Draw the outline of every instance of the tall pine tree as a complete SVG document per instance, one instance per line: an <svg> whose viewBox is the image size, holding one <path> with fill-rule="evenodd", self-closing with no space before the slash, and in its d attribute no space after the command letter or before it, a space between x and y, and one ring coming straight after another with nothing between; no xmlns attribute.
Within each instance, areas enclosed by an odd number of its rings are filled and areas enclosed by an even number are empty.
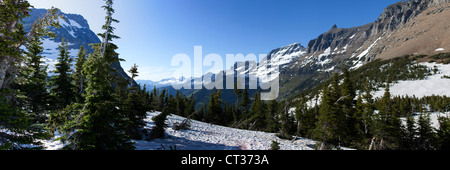
<svg viewBox="0 0 450 170"><path fill-rule="evenodd" d="M266 112L265 104L261 99L260 93L256 91L255 96L255 97L251 107L250 110L251 117L247 120L250 125L249 129L252 130L257 130L261 131L266 129L267 127L267 123L266 121L268 116Z"/></svg>
<svg viewBox="0 0 450 170"><path fill-rule="evenodd" d="M47 91L47 66L43 66L42 57L40 54L43 52L42 42L40 41L40 37L35 36L31 40L26 47L27 47L25 65L17 80L20 91L27 97L22 104L23 108L29 109L32 118L35 121L33 122L44 123L46 119L46 111L49 107L48 106L50 97Z"/></svg>
<svg viewBox="0 0 450 170"><path fill-rule="evenodd" d="M102 7L107 11L106 23L103 27L106 33L99 34L103 39L102 44L95 44L93 53L84 65L83 72L87 79L86 94L86 102L75 121L77 125L77 130L71 134L71 149L80 150L125 150L134 148L129 137L124 130L126 126L126 114L120 111L119 104L117 100L114 96L115 91L112 82L117 82L116 70L110 67L113 62L119 62L118 54L114 51L119 48L114 44L110 42L114 39L119 37L113 34L114 28L111 26L112 22L119 22L112 17L114 12L112 0L106 0L106 5Z"/></svg>
<svg viewBox="0 0 450 170"><path fill-rule="evenodd" d="M337 121L336 111L337 109L335 105L336 100L332 96L330 89L327 85L324 85L322 92L322 101L319 107L319 111L318 120L316 126L315 132L313 138L320 141L319 146L315 147L319 150L329 149L338 145L339 143L337 131L338 128Z"/></svg>
<svg viewBox="0 0 450 170"><path fill-rule="evenodd" d="M55 109L60 109L65 107L75 101L76 94L75 87L72 74L73 70L71 68L73 59L70 55L68 48L68 42L63 39L63 41L59 47L59 52L58 63L54 66L56 67L55 74L50 80L51 90L51 94L53 97L53 103L55 103Z"/></svg>
<svg viewBox="0 0 450 170"><path fill-rule="evenodd" d="M379 112L376 116L374 122L373 131L375 138L378 143L376 149L397 149L400 147L402 131L400 118L398 117L398 113L392 105L390 90L390 81L387 79L385 92L382 98L378 107Z"/></svg>
<svg viewBox="0 0 450 170"><path fill-rule="evenodd" d="M205 117L208 122L219 125L224 125L223 116L223 110L221 96L221 90L216 90L216 92L210 94L210 99L206 113L206 117Z"/></svg>
<svg viewBox="0 0 450 170"><path fill-rule="evenodd" d="M431 122L430 115L428 114L421 114L419 117L417 131L418 139L417 137L418 149L421 150L432 150L436 148L434 148L435 142L435 136L433 127L431 126Z"/></svg>
<svg viewBox="0 0 450 170"><path fill-rule="evenodd" d="M35 143L36 135L41 129L36 127L34 123L36 120L30 119L29 110L25 110L24 106L18 103L19 92L11 88L11 85L17 83L16 78L19 77L18 71L22 66L23 60L22 55L24 51L20 48L26 43L31 41L34 37L38 37L50 34L48 26L59 27L58 23L54 22L59 16L56 8L51 9L32 24L31 31L27 34L24 30L22 19L28 17L32 6L26 1L20 0L2 0L0 4L0 130L0 149L21 149L27 144L39 145ZM3 131L7 128L7 132ZM40 108L35 109L40 110Z"/></svg>
<svg viewBox="0 0 450 170"><path fill-rule="evenodd" d="M81 95L85 93L85 87L87 83L86 80L86 76L82 74L83 69L83 65L86 63L87 59L87 50L82 46L81 46L77 55L77 58L75 66L76 68L74 75L74 79L76 88L76 91L77 95L76 95L78 103L83 103L84 101L84 97Z"/></svg>

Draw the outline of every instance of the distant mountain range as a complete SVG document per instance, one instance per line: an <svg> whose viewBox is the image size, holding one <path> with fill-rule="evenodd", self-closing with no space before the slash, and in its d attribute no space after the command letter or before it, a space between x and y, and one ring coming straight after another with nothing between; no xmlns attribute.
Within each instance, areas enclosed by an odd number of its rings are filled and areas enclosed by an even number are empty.
<svg viewBox="0 0 450 170"><path fill-rule="evenodd" d="M213 74L212 77L234 73L239 73L232 78L244 77L248 79L253 79L264 73L260 68L265 68L268 62L272 63L272 67L279 67L280 94L278 99L285 99L294 97L307 90L313 88L329 78L335 72L340 72L343 67L356 69L376 59L389 59L406 55L430 55L438 53L450 52L450 0L411 0L398 2L387 7L375 21L365 25L349 28L340 28L336 25L332 25L331 29L309 42L306 47L296 43L275 49L270 51L265 59L256 64L256 68L252 70L245 69L252 63L246 63L244 68L235 64L234 70L225 70L218 74ZM87 22L82 16L74 14L65 14L66 21L60 20L62 29L51 29L59 35L54 39L44 39L46 62L51 65L55 62L58 53L56 49L62 38L69 40L71 54L75 56L80 46L90 47L87 44L100 42L97 36L90 30ZM169 90L170 94L175 94L176 90L172 88L173 83L178 84L189 83L193 87L196 80L202 80L205 76L193 78L191 77L178 79L170 78L155 82L148 80L138 80L139 85L146 85L148 89L158 88ZM209 101L210 90L204 89L199 90L191 89L182 89L181 92L186 95L194 95L198 107ZM46 11L41 9L36 9L31 12L32 17L25 19L25 29L29 30L31 22ZM232 90L222 90L222 99L228 103L233 103L237 100ZM118 63L113 65L123 77L129 78ZM250 90L251 98L257 90ZM225 77L222 83L226 84L227 79ZM263 82L272 80L259 80ZM244 83L248 86L248 82Z"/></svg>

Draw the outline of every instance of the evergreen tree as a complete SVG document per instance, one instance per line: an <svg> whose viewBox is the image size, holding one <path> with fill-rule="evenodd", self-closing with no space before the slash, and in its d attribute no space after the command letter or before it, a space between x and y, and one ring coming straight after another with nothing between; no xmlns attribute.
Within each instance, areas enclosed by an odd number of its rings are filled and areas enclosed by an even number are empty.
<svg viewBox="0 0 450 170"><path fill-rule="evenodd" d="M2 92L0 95L0 130L0 146L0 150L15 150L26 149L29 144L36 146L42 144L35 139L44 139L44 135L41 126L33 123L35 120L31 119L26 111L22 110L21 106L18 106L13 103L9 102L4 95L8 95L8 93ZM5 128L9 131L4 131ZM38 147L34 149L39 149Z"/></svg>
<svg viewBox="0 0 450 170"><path fill-rule="evenodd" d="M314 135L314 139L320 141L319 145L321 145L316 148L320 150L328 149L339 145L339 141L337 132L338 128L337 122L336 109L337 111L335 104L336 100L334 100L329 88L325 85L322 91L322 101L319 107L319 113L315 131Z"/></svg>
<svg viewBox="0 0 450 170"><path fill-rule="evenodd" d="M86 83L87 84L85 75L82 74L83 66L86 63L87 59L87 50L82 46L81 46L77 55L76 65L75 63L76 70L74 74L74 78L76 89L77 95L77 101L81 103L84 102L84 98L82 96L83 93L84 95Z"/></svg>
<svg viewBox="0 0 450 170"><path fill-rule="evenodd" d="M158 93L160 93L156 90L156 86L154 86L154 87L150 94L150 100L149 98L150 102L149 100L151 106L152 106L153 109L156 109L158 106Z"/></svg>
<svg viewBox="0 0 450 170"><path fill-rule="evenodd" d="M166 96L166 89L163 89L161 93L159 94L157 102L157 109L155 110L159 111L162 111L166 104L165 100Z"/></svg>
<svg viewBox="0 0 450 170"><path fill-rule="evenodd" d="M278 142L276 141L272 141L271 148L271 150L280 150L280 147Z"/></svg>
<svg viewBox="0 0 450 170"><path fill-rule="evenodd" d="M278 114L279 106L278 102L275 100L271 100L268 105L268 114L266 122L267 122L267 127L266 131L274 133L274 132L278 132L280 127L279 124Z"/></svg>
<svg viewBox="0 0 450 170"><path fill-rule="evenodd" d="M260 93L256 92L258 93L255 93L255 98L250 109L250 113L251 117L247 120L250 125L250 130L265 130L267 126L266 120L267 120L266 110L264 102L261 100Z"/></svg>
<svg viewBox="0 0 450 170"><path fill-rule="evenodd" d="M22 61L22 57L23 51L20 47L36 36L38 37L45 36L55 37L54 33L49 31L49 26L59 28L59 22L54 22L60 17L58 8L52 8L32 24L31 30L27 34L24 30L22 19L30 16L31 6L28 1L16 0L5 0L0 2L0 90L5 89L9 89L11 84L17 73L17 69ZM0 91L0 92L9 93L9 92ZM12 96L4 96L10 98Z"/></svg>
<svg viewBox="0 0 450 170"><path fill-rule="evenodd" d="M313 129L314 131L316 120L317 122L316 116L314 112L309 110L307 105L307 101L306 96L302 95L299 101L295 111L296 119L298 123L297 132L298 135L309 138L312 137Z"/></svg>
<svg viewBox="0 0 450 170"><path fill-rule="evenodd" d="M29 16L29 9L31 5L26 1L23 2L18 0L6 0L0 2L0 129L7 129L13 133L7 133L2 130L0 132L0 150L13 149L20 148L20 144L25 143L31 143L31 141L25 142L19 138L27 134L26 131L31 124L27 122L27 114L15 105L14 97L14 93L10 86L16 74L17 69L20 65L16 64L21 62L21 55L23 54L23 50L19 48L26 40L26 34L23 30L23 24L19 21ZM13 135L14 132L19 135ZM10 119L14 117L18 119Z"/></svg>
<svg viewBox="0 0 450 170"><path fill-rule="evenodd" d="M7 149L24 149L25 144L39 145L35 139L41 139L42 127L33 123L37 121L28 114L29 110L25 110L24 106L19 104L21 92L11 88L11 85L19 82L14 79L22 75L17 75L22 66L23 60L22 55L24 51L20 48L35 37L40 37L44 35L51 36L49 30L48 26L59 27L58 23L54 22L59 16L56 8L51 9L32 24L31 31L27 34L24 30L22 19L30 16L31 5L27 1L15 0L4 0L0 2L0 129L6 129L10 132L0 131L0 150ZM41 110L38 106L35 110Z"/></svg>
<svg viewBox="0 0 450 170"><path fill-rule="evenodd" d="M130 85L131 87L133 84L133 82L136 77L138 77L138 72L139 74L138 70L138 67L135 63L128 72L131 74Z"/></svg>
<svg viewBox="0 0 450 170"><path fill-rule="evenodd" d="M375 121L374 130L374 134L379 143L377 148L382 149L398 149L400 146L402 133L401 122L399 117L397 111L392 105L389 82L390 83L389 79L386 83L386 87L384 96L382 98L378 107L379 112Z"/></svg>
<svg viewBox="0 0 450 170"><path fill-rule="evenodd" d="M21 54L23 54L23 50L18 47L22 46L27 40L26 33L23 29L22 19L30 16L29 13L31 5L27 1L11 0L5 0L0 2L0 90L4 89L8 89L13 79L16 74L17 68L17 63L21 63Z"/></svg>
<svg viewBox="0 0 450 170"><path fill-rule="evenodd" d="M189 116L185 114L186 104L185 98L184 95L182 95L177 89L177 92L175 98L176 105L175 108L175 114L182 116Z"/></svg>
<svg viewBox="0 0 450 170"><path fill-rule="evenodd" d="M236 102L234 108L233 117L235 122L239 121L241 115L240 102L240 98L242 97L242 93L243 93L239 88L238 90L237 83L239 82L235 82L234 87L234 92L236 96Z"/></svg>
<svg viewBox="0 0 450 170"><path fill-rule="evenodd" d="M151 119L155 122L155 126L152 130L150 134L150 139L148 140L151 140L159 138L163 138L165 135L165 129L168 125L165 123L166 119L169 114L166 108L164 108L163 112L156 116Z"/></svg>
<svg viewBox="0 0 450 170"><path fill-rule="evenodd" d="M177 111L177 105L175 97L172 95L168 95L170 94L166 93L167 95L166 94L165 100L166 106L162 109L164 110L168 110L165 112L168 112L170 114L175 114Z"/></svg>
<svg viewBox="0 0 450 170"><path fill-rule="evenodd" d="M402 146L407 149L415 149L416 147L416 137L417 133L416 128L416 122L412 114L413 113L408 113L406 119L406 125L404 137Z"/></svg>
<svg viewBox="0 0 450 170"><path fill-rule="evenodd" d="M249 111L248 112L248 107L249 107L251 102L248 96L249 94L247 89L246 87L242 93L242 99L240 103L240 106L242 113L243 116L247 116L247 115Z"/></svg>
<svg viewBox="0 0 450 170"><path fill-rule="evenodd" d="M445 117L441 117L437 120L439 120L439 124L440 126L438 130L437 131L437 143L436 145L438 150L450 150L450 118Z"/></svg>
<svg viewBox="0 0 450 170"><path fill-rule="evenodd" d="M59 53L58 62L55 66L56 68L55 75L50 79L51 91L51 95L55 98L53 99L57 109L63 108L70 104L70 103L75 101L76 94L75 90L75 86L73 83L72 71L71 66L72 66L73 58L70 57L68 47L68 42L63 40L63 41L59 47Z"/></svg>
<svg viewBox="0 0 450 170"><path fill-rule="evenodd" d="M284 106L282 110L281 119L280 117L281 123L281 125L279 134L276 135L279 137L285 139L292 140L292 135L296 133L296 128L295 119L289 112L289 102L285 101L283 102Z"/></svg>
<svg viewBox="0 0 450 170"><path fill-rule="evenodd" d="M434 132L432 127L431 124L430 116L427 114L422 114L419 116L417 132L418 136L417 140L418 144L418 149L421 150L430 150L434 149Z"/></svg>
<svg viewBox="0 0 450 170"><path fill-rule="evenodd" d="M372 134L371 130L370 132L372 121L373 123L373 116L375 108L374 103L373 97L371 94L372 88L371 90L371 85L368 79L366 79L364 89L364 95L362 96L365 101L363 104L362 120L364 127L364 133L366 137L370 137Z"/></svg>
<svg viewBox="0 0 450 170"><path fill-rule="evenodd" d="M364 105L363 100L361 95L358 95L355 106L354 111L355 109L354 118L355 123L353 126L355 127L348 127L352 129L353 129L354 135L356 136L352 136L353 138L352 145L357 148L364 148L365 146L361 144L364 143L364 140L366 136L365 131L364 112Z"/></svg>
<svg viewBox="0 0 450 170"><path fill-rule="evenodd" d="M147 111L149 111L149 95L146 89L146 85L142 90L138 87L134 87L130 86L127 90L128 94L126 99L123 103L122 107L122 111L125 115L127 121L125 123L125 132L131 139L140 140L148 133L144 127L146 124L144 120L147 116ZM137 67L133 67L132 70L133 78L138 76ZM131 86L133 82L129 82ZM116 90L120 92L120 89ZM122 88L124 87L119 87Z"/></svg>
<svg viewBox="0 0 450 170"><path fill-rule="evenodd" d="M188 116L188 117L192 115L195 111L195 98L194 100L193 95L190 95L189 99L187 101L187 106L184 112L185 112L186 116Z"/></svg>
<svg viewBox="0 0 450 170"><path fill-rule="evenodd" d="M206 113L206 117L205 117L207 121L208 122L219 125L224 125L223 116L223 112L221 96L221 90L217 90L215 93L211 93L210 95L210 99Z"/></svg>
<svg viewBox="0 0 450 170"><path fill-rule="evenodd" d="M133 139L140 140L146 133L144 127L146 124L144 120L146 118L147 114L148 108L146 104L146 98L145 93L141 93L142 90L138 89L140 88L131 87L130 87L128 96L123 106L123 112L125 112L127 122L125 126L126 130L126 132L131 139Z"/></svg>
<svg viewBox="0 0 450 170"><path fill-rule="evenodd" d="M373 138L371 146L373 146L375 150L376 149L384 149L386 148L385 143L386 138L388 138L387 129L388 131L387 122L387 116L388 118L390 111L391 113L390 104L390 97L391 97L389 89L389 84L387 81L385 92L378 107L379 113L375 115L375 119L372 126L372 131L374 135L374 138ZM380 144L375 144L378 140ZM371 148L368 149L371 150Z"/></svg>
<svg viewBox="0 0 450 170"><path fill-rule="evenodd" d="M349 73L346 67L344 67L343 70L343 78L344 76L343 82L340 86L341 92L341 96L339 100L338 98L338 104L341 106L342 114L343 123L346 129L341 129L344 130L349 130L343 133L342 136L345 145L348 145L353 142L360 141L362 137L361 129L360 129L357 121L361 118L359 116L355 114L355 106L356 102L354 99L356 96L354 85L354 84L350 79Z"/></svg>
<svg viewBox="0 0 450 170"><path fill-rule="evenodd" d="M114 12L112 0L106 0L106 5L102 7L107 11L106 23L102 28L106 30L104 34L99 34L104 40L102 44L94 44L94 53L90 55L83 67L83 73L86 77L88 81L86 88L86 103L74 121L76 125L77 130L73 132L66 132L66 135L71 134L72 138L70 141L70 148L77 150L116 150L133 149L133 146L124 130L126 126L126 115L116 106L120 105L114 96L115 90L111 83L117 81L116 69L111 68L111 64L119 61L118 55L115 51L118 47L110 41L114 38L119 38L112 33L114 29L111 25L112 22L119 22L111 17Z"/></svg>
<svg viewBox="0 0 450 170"><path fill-rule="evenodd" d="M41 61L42 57L40 54L43 52L42 42L41 42L39 37L35 36L30 42L27 46L27 51L26 56L27 56L23 70L20 75L16 80L16 83L19 89L27 97L21 107L30 109L31 116L34 122L40 123L44 123L46 119L46 110L48 109L49 99L50 99L46 84L47 82L47 66L42 66L43 62Z"/></svg>

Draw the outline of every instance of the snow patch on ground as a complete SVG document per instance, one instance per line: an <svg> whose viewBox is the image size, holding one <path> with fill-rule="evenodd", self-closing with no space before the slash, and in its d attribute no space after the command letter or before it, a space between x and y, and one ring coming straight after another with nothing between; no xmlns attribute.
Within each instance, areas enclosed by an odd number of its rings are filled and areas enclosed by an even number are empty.
<svg viewBox="0 0 450 170"><path fill-rule="evenodd" d="M172 129L174 123L180 123L186 118L174 115L169 115L167 119L166 137L162 139L156 139L151 141L139 140L133 140L138 151L139 150L157 150L163 148L168 149L175 146L177 150L269 150L271 147L272 141L278 141L281 150L314 150L315 141L310 139L302 138L298 137L295 141L289 140L284 140L276 137L274 133L270 133L237 129L210 124L192 120L190 129L177 131ZM41 140L46 150L58 150L64 147L64 145L61 141L57 140L61 135L56 132L54 137L49 140ZM151 129L156 125L151 118L160 114L160 112L148 112L147 118L144 120L148 123L144 128Z"/></svg>
<svg viewBox="0 0 450 170"><path fill-rule="evenodd" d="M425 80L404 81L400 81L397 83L390 86L390 92L392 96L404 96L406 95L411 96L415 96L420 98L426 96L438 95L439 96L450 96L450 79L443 78L444 75L450 75L450 64L443 65L445 64L427 63L418 63L424 65L433 70L435 66L439 70L437 74L430 76ZM385 88L380 88L379 91L375 91L374 98L381 98L384 94Z"/></svg>
<svg viewBox="0 0 450 170"><path fill-rule="evenodd" d="M55 136L49 140L40 140L38 141L42 142L43 146L45 149L46 150L59 150L63 148L66 144L64 144L57 138L59 138L63 136L57 132L59 131L56 131L55 134Z"/></svg>
<svg viewBox="0 0 450 170"><path fill-rule="evenodd" d="M434 51L436 52L445 51L445 49L443 48L439 48Z"/></svg>
<svg viewBox="0 0 450 170"><path fill-rule="evenodd" d="M443 113L439 112L434 112L430 113L426 113L430 116L431 127L436 128L434 129L438 129L440 128L439 119L441 117L450 117L450 112ZM419 126L418 123L418 119L419 121L420 114L424 114L423 113L419 113L413 116L416 123L416 127ZM406 126L406 122L407 122L406 118L401 118L402 122L402 124Z"/></svg>
<svg viewBox="0 0 450 170"><path fill-rule="evenodd" d="M313 150L313 147L316 142L310 139L300 138L294 141L278 139L274 133L270 133L237 129L205 123L193 120L191 124L191 128L188 130L184 130L176 131L172 129L173 124L177 122L180 123L186 118L174 115L169 115L167 122L169 126L166 130L166 138L162 139L157 139L150 141L136 140L135 146L137 147L137 150L155 150L160 149L162 144L167 149L171 146L175 146L179 150L270 150L272 141L279 141L281 150ZM161 113L159 112L149 112L146 120L148 125L145 127L151 129L154 125L154 124L151 118Z"/></svg>

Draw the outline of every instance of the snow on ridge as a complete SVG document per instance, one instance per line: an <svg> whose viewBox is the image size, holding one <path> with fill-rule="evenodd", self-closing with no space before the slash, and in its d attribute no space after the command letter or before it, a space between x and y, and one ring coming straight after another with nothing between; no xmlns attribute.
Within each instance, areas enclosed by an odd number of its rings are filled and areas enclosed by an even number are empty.
<svg viewBox="0 0 450 170"><path fill-rule="evenodd" d="M355 55L351 55L353 56L350 58L354 58L356 56L357 60L355 64L354 62L354 66L349 69L352 70L357 69L365 64L362 63L364 62L360 60L367 55L373 47L375 47L376 44L377 46L378 41L382 39L384 37L379 37L378 39L374 41L374 43L370 45L367 49L357 56ZM358 51L361 47L357 50Z"/></svg>
<svg viewBox="0 0 450 170"><path fill-rule="evenodd" d="M68 20L70 23L70 25L76 28L81 29L83 28L79 23L71 19L68 19Z"/></svg>
<svg viewBox="0 0 450 170"><path fill-rule="evenodd" d="M328 63L332 61L332 60L328 58L322 61L322 58L325 57L329 56L331 53L331 47L328 47L324 52L324 53L319 55L318 58L318 63L316 64L319 64L323 66L323 65Z"/></svg>
<svg viewBox="0 0 450 170"><path fill-rule="evenodd" d="M357 57L359 61L362 57L363 57L367 55L374 46L377 45L378 41L383 37L380 37L376 40L374 40L376 41L372 44L364 51L359 55Z"/></svg>
<svg viewBox="0 0 450 170"><path fill-rule="evenodd" d="M48 67L47 71L50 77L51 75L52 77L54 70L55 72L56 68L55 66L58 62L57 59L59 54L59 50L58 50L60 43L56 42L53 40L49 38L45 38L42 40L43 44L44 50L42 54L41 54L43 57L42 61L44 62L43 65L48 65ZM79 51L79 49L69 49L69 55L73 57L77 55ZM73 44L69 42L68 45L73 45ZM72 66L72 68L73 70L75 66Z"/></svg>
<svg viewBox="0 0 450 170"><path fill-rule="evenodd" d="M76 38L78 36L75 36L75 32L73 30L69 30L71 31L68 31L71 36Z"/></svg>
<svg viewBox="0 0 450 170"><path fill-rule="evenodd" d="M58 19L60 26L65 27L70 27L70 24L66 22L67 21L61 18L58 18Z"/></svg>

